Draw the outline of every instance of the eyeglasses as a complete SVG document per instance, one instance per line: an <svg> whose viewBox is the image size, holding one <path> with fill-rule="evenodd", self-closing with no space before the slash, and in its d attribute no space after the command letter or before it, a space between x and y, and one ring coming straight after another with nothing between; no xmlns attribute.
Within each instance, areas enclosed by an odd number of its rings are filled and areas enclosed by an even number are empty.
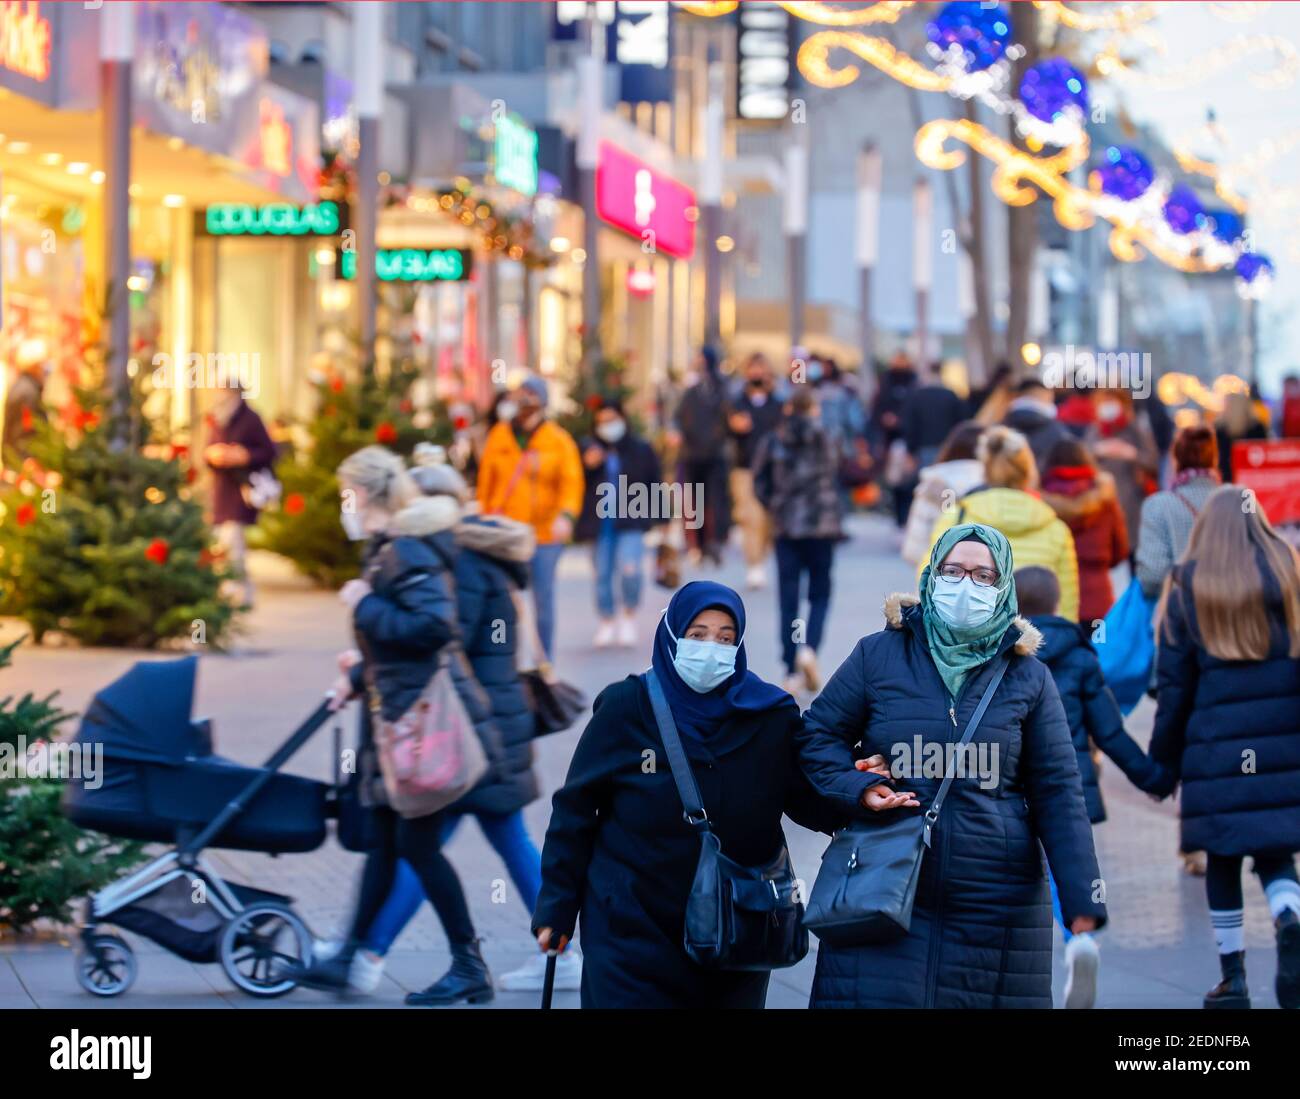
<svg viewBox="0 0 1300 1099"><path fill-rule="evenodd" d="M958 583L968 575L977 586L992 586L997 584L999 576L996 570L985 567L978 567L971 569L955 564L944 564L939 567L937 574L940 579L950 583Z"/></svg>

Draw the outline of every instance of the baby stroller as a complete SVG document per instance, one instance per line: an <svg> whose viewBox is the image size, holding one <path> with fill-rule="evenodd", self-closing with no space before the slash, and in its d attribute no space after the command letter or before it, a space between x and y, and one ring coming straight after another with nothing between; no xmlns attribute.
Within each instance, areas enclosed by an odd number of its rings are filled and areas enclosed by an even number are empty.
<svg viewBox="0 0 1300 1099"><path fill-rule="evenodd" d="M138 969L133 950L121 936L100 926L106 923L138 933L193 963L219 963L234 986L255 997L277 997L296 987L284 972L294 962L309 960L313 937L288 897L224 880L202 852L210 847L278 854L316 850L324 841L335 788L329 784L277 772L330 717L326 701L258 768L245 767L214 754L210 722L190 720L198 657L140 663L95 696L77 732L76 743L103 750L97 785L71 781L64 799L64 812L79 826L121 838L173 844L172 848L88 899L75 962L77 980L89 993L104 997L120 995L132 985Z"/></svg>

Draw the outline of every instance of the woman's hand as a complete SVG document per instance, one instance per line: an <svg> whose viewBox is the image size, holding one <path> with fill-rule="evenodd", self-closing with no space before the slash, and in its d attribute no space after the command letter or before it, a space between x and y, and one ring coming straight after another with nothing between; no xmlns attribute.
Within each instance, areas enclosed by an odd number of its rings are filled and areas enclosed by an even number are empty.
<svg viewBox="0 0 1300 1099"><path fill-rule="evenodd" d="M888 778L893 778L884 756L877 754L855 762L855 770L878 774Z"/></svg>
<svg viewBox="0 0 1300 1099"><path fill-rule="evenodd" d="M347 674L353 667L362 662L363 658L359 650L354 648L344 651L339 654L337 659L340 672Z"/></svg>
<svg viewBox="0 0 1300 1099"><path fill-rule="evenodd" d="M882 783L878 783L864 791L860 802L864 807L877 812L895 808L910 807L919 807L919 802L913 792L894 792Z"/></svg>
<svg viewBox="0 0 1300 1099"><path fill-rule="evenodd" d="M344 707L354 695L352 684L350 678L345 672L336 679L331 686L328 693L329 700L328 709L332 712L336 712Z"/></svg>
<svg viewBox="0 0 1300 1099"><path fill-rule="evenodd" d="M360 601L373 592L369 582L359 579L352 579L347 582L339 592L339 600L351 610L355 610Z"/></svg>
<svg viewBox="0 0 1300 1099"><path fill-rule="evenodd" d="M558 940L558 945L552 948L551 943L552 929L548 927L538 929L537 938L539 949L544 952L548 952L554 949L557 954L562 954L568 945L569 940L567 936L561 935Z"/></svg>
<svg viewBox="0 0 1300 1099"><path fill-rule="evenodd" d="M1096 917L1087 916L1079 916L1072 921L1070 929L1072 934L1081 934L1096 931L1098 924Z"/></svg>

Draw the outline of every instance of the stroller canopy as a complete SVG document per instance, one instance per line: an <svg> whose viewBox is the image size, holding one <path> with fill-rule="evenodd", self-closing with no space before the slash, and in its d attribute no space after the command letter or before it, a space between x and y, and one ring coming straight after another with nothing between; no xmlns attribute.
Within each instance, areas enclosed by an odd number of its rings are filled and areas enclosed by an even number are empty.
<svg viewBox="0 0 1300 1099"><path fill-rule="evenodd" d="M206 724L192 722L190 717L198 662L198 657L191 655L178 660L141 662L94 696L76 736L77 743L101 743L105 754L118 758L144 761L170 762L211 755L212 749Z"/></svg>

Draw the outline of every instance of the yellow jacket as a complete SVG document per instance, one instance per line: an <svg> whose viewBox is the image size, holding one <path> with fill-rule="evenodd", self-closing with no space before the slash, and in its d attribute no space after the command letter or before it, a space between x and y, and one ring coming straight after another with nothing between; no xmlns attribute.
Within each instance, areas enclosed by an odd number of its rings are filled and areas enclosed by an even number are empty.
<svg viewBox="0 0 1300 1099"><path fill-rule="evenodd" d="M989 488L974 492L958 501L957 506L943 509L932 531L929 549L921 561L921 570L928 563L935 544L945 531L959 523L979 523L997 528L1010 542L1015 569L1033 565L1049 568L1058 578L1061 591L1059 614L1073 621L1078 621L1079 603L1078 569L1073 535L1067 526L1046 503L1031 493L1007 488Z"/></svg>
<svg viewBox="0 0 1300 1099"><path fill-rule="evenodd" d="M582 509L585 489L585 477L577 445L567 431L550 421L543 421L528 440L526 452L521 448L509 423L499 421L489 432L482 457L477 482L477 498L483 513L498 514L532 525L539 545L555 543L552 527L558 515L568 514L575 522Z"/></svg>

